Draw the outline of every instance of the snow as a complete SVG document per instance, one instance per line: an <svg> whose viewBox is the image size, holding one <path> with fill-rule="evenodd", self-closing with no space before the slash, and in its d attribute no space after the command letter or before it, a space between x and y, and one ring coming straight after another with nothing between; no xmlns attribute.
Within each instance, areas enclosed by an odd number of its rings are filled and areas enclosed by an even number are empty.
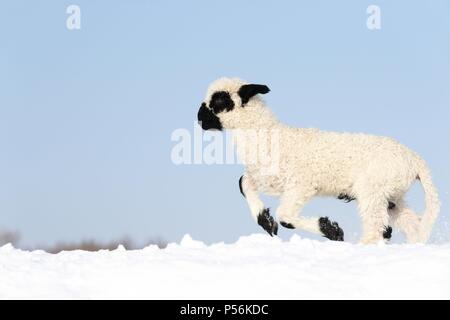
<svg viewBox="0 0 450 320"><path fill-rule="evenodd" d="M209 246L186 235L179 244L169 244L166 249L158 249L155 245L139 250L127 251L121 245L114 251L87 252L81 251L62 252L56 255L38 251L31 252L18 250L8 244L0 248L0 299L46 299L50 298L67 299L313 299L317 298L358 299L372 298L377 299L410 298L439 299L450 299L450 244L434 245L387 245L383 244L366 246L348 243L303 239L296 235L286 242L260 233L240 238L235 244L216 243Z"/></svg>

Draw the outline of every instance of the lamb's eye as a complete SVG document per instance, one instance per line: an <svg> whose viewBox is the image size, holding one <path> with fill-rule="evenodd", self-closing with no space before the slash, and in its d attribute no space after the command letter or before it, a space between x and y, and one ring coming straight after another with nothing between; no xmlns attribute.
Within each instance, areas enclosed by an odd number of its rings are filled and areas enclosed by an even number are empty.
<svg viewBox="0 0 450 320"><path fill-rule="evenodd" d="M218 91L220 92L216 92L212 95L211 100L209 106L212 111L216 114L225 111L229 111L233 110L234 106L234 102L231 98L229 93L224 91Z"/></svg>

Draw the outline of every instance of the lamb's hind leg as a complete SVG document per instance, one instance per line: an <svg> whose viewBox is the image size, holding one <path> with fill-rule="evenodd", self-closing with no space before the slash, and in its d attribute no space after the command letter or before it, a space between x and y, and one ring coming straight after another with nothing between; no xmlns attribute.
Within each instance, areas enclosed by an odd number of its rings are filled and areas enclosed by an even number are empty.
<svg viewBox="0 0 450 320"><path fill-rule="evenodd" d="M395 206L389 210L389 215L393 226L397 228L405 234L408 243L415 243L419 241L420 220L420 216L415 213L414 211L407 207L407 206L403 199L395 201Z"/></svg>
<svg viewBox="0 0 450 320"><path fill-rule="evenodd" d="M390 236L388 208L389 204L388 200L383 195L379 195L373 192L369 192L357 196L359 209L363 224L363 234L360 242L364 244L372 244L381 241Z"/></svg>
<svg viewBox="0 0 450 320"><path fill-rule="evenodd" d="M265 208L263 202L260 200L258 192L253 183L250 177L243 175L239 180L239 187L242 194L246 199L250 209L252 216L257 223L266 231L273 237L273 234L277 235L278 229L278 225L277 223L270 214L269 208Z"/></svg>
<svg viewBox="0 0 450 320"><path fill-rule="evenodd" d="M299 212L310 199L314 196L315 192L313 191L308 192L297 190L293 190L285 193L281 198L280 205L277 210L277 216L279 219L282 226L289 229L299 228L313 233L320 234L331 240L339 241L343 241L344 232L343 231L336 222L332 222L326 217L316 218L318 217L309 217L309 218L298 216Z"/></svg>
<svg viewBox="0 0 450 320"><path fill-rule="evenodd" d="M391 239L392 235L392 228L389 224L389 226L386 226L383 233L383 238L387 241L389 241ZM347 203L352 202L350 201L356 200L356 198L352 196L350 196L344 193L341 193L338 197L339 200L343 200ZM394 202L390 201L388 203L388 207L389 213L396 208L396 204Z"/></svg>

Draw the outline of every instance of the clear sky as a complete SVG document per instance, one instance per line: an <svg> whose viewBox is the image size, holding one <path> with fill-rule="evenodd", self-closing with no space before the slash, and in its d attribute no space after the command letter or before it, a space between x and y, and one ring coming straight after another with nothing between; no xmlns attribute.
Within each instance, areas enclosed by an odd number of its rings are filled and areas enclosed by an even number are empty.
<svg viewBox="0 0 450 320"><path fill-rule="evenodd" d="M450 235L445 223L449 221L450 159L450 2L446 0L422 1L364 1L180 1L35 1L5 0L0 3L0 230L19 230L24 244L32 245L92 238L106 241L127 235L139 241L158 236L176 242L186 233L206 242L233 241L242 235L264 231L252 221L245 201L239 193L238 180L244 168L239 165L174 165L171 160L171 133L179 127L193 131L197 112L208 84L219 76L236 76L252 82L267 84L272 90L265 98L279 119L292 125L340 131L363 132L393 137L420 153L428 162L443 203L442 212L433 236L434 241L449 241ZM305 208L304 215L328 215L343 226L349 241L356 241L360 226L355 203L346 204L334 199L317 199ZM81 7L81 30L66 29L66 9L72 3ZM381 30L368 30L366 9L371 3L381 7ZM416 209L423 209L422 189L415 185L408 198ZM295 231L281 229L282 238L290 237ZM265 198L273 209L277 201Z"/></svg>

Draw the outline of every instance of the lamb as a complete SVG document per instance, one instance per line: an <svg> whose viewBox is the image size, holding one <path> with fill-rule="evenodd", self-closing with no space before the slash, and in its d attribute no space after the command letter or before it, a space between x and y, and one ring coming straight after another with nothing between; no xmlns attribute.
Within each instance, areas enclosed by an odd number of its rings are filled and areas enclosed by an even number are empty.
<svg viewBox="0 0 450 320"><path fill-rule="evenodd" d="M205 99L198 112L198 121L204 130L233 130L238 155L243 158L246 171L239 181L239 187L248 204L254 220L271 235L278 234L278 224L260 199L259 194L264 193L280 197L280 204L276 211L276 216L281 225L286 228L297 228L321 235L331 240L344 241L344 233L337 223L330 221L328 217L304 217L299 214L306 203L315 196L330 196L349 201L356 200L363 227L360 243L371 244L389 240L393 227L404 232L409 243L425 243L428 239L433 225L440 209L440 204L437 191L433 184L429 170L424 160L416 153L390 138L371 135L329 132L307 128L293 128L279 122L268 108L260 96L270 91L266 85L250 84L236 78L220 78L209 86ZM416 179L420 181L425 192L426 208L424 215L420 216L407 206L404 200L404 195ZM267 154L277 170L267 171L267 161L253 161L262 144L269 141L276 147ZM258 131L271 132L267 135L250 143L249 137Z"/></svg>

